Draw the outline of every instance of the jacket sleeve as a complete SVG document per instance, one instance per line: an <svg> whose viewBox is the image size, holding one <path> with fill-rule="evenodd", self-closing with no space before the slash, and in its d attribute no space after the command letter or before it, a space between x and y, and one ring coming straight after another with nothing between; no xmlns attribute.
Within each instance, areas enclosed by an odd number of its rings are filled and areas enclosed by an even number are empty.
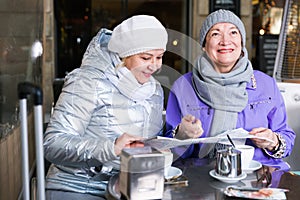
<svg viewBox="0 0 300 200"><path fill-rule="evenodd" d="M167 106L166 111L166 132L165 136L168 137L172 137L172 131L181 121L181 111L178 102L177 98L174 92L174 87L172 87L172 90L170 90L168 98Z"/></svg>
<svg viewBox="0 0 300 200"><path fill-rule="evenodd" d="M44 150L46 159L55 164L68 166L85 167L97 166L107 161L112 160L117 158L114 152L114 142L104 136L100 138L98 137L100 136L94 137L90 134L85 134L90 120L97 105L96 78L92 72L84 71L79 68L67 76L62 92L55 107L54 111L47 128L44 139Z"/></svg>
<svg viewBox="0 0 300 200"><path fill-rule="evenodd" d="M269 124L270 128L272 131L282 135L286 142L286 149L284 154L283 157L285 157L291 154L294 145L294 141L296 136L294 131L288 126L287 121L287 115L284 100L277 85L275 81L273 82L274 88L274 109L270 112L268 116L269 120Z"/></svg>
<svg viewBox="0 0 300 200"><path fill-rule="evenodd" d="M195 94L194 90L192 86L191 79L192 74L191 72L181 76L174 82L170 91L169 94L166 111L166 122L167 136L171 136L171 132L181 121L182 117L188 114L194 114L188 110L186 105L191 103L191 102L196 104L199 102L198 98L193 94Z"/></svg>

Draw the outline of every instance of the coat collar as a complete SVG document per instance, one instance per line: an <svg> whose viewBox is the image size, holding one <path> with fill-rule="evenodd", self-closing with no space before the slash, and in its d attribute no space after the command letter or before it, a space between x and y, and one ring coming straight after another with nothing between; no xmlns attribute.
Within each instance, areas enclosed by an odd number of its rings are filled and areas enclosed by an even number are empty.
<svg viewBox="0 0 300 200"><path fill-rule="evenodd" d="M254 74L252 74L250 82L248 82L246 88L249 89L255 90L257 86L256 81Z"/></svg>

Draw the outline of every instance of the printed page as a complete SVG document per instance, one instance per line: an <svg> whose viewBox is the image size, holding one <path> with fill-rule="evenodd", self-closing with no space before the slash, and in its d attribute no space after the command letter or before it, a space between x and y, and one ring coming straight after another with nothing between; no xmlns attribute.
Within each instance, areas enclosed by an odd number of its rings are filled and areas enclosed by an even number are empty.
<svg viewBox="0 0 300 200"><path fill-rule="evenodd" d="M247 131L242 128L238 128L240 129L229 130L222 133L214 137L199 138L191 139L180 140L175 138L170 138L158 136L156 137L143 140L145 144L160 150L172 148L179 146L189 145L199 143L211 143L228 142L227 133L233 141L236 140L251 138L257 138L265 140L272 142L272 141L267 138L259 137L252 135L250 135L248 131Z"/></svg>

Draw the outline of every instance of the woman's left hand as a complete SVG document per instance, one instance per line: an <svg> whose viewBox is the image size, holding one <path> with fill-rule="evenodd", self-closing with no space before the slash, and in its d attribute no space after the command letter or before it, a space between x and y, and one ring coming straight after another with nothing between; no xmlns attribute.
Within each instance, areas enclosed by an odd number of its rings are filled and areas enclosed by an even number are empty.
<svg viewBox="0 0 300 200"><path fill-rule="evenodd" d="M261 128L255 128L250 131L249 134L255 135L255 136L267 138L273 141L273 142L268 141L263 139L253 138L251 138L251 139L256 146L260 148L264 148L270 150L268 151L272 151L277 145L279 141L277 135L270 129L259 127Z"/></svg>
<svg viewBox="0 0 300 200"><path fill-rule="evenodd" d="M142 138L143 137L136 136L126 133L123 134L115 140L114 150L116 155L119 156L124 148L129 148L142 147L145 145L140 141Z"/></svg>

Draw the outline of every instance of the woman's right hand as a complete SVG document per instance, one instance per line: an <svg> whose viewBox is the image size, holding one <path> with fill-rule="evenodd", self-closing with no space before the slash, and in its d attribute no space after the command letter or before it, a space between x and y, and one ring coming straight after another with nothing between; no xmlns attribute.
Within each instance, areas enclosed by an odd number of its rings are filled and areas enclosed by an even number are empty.
<svg viewBox="0 0 300 200"><path fill-rule="evenodd" d="M119 156L121 153L122 149L126 148L143 147L144 147L144 143L140 142L143 138L138 136L131 135L127 133L125 133L123 134L115 140L114 150L116 155Z"/></svg>
<svg viewBox="0 0 300 200"><path fill-rule="evenodd" d="M202 125L201 121L194 116L190 115L187 115L183 117L179 126L178 131L176 135L176 138L181 139L196 138L200 137L203 133Z"/></svg>

